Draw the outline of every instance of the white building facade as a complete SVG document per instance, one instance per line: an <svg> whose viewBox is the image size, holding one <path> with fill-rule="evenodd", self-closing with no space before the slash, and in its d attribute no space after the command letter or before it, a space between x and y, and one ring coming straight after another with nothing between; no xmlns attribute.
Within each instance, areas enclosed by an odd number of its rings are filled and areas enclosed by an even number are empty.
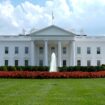
<svg viewBox="0 0 105 105"><path fill-rule="evenodd" d="M50 64L51 56L52 52L55 52L57 60L57 64L59 67L66 66L77 66L75 65L82 66L94 66L98 65L105 64L105 37L103 36L94 36L78 35L74 33L67 31L54 25L52 25L50 26L34 32L30 34L25 35L13 36L0 36L0 66L5 66L3 65L10 66L49 66Z"/></svg>

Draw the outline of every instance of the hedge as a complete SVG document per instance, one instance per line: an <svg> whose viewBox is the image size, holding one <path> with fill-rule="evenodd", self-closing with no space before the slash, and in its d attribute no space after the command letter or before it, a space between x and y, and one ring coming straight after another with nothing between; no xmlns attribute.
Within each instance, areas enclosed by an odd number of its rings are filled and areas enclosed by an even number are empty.
<svg viewBox="0 0 105 105"><path fill-rule="evenodd" d="M68 67L58 67L58 71L61 72L66 72L77 71L90 72L100 71L104 71L105 70L105 66L70 66ZM0 66L0 71L43 71L41 72L45 71L49 71L49 67L47 66Z"/></svg>
<svg viewBox="0 0 105 105"><path fill-rule="evenodd" d="M105 70L105 66L70 66L68 67L59 67L59 71L62 72L68 72L73 71L77 71L90 72L101 71Z"/></svg>
<svg viewBox="0 0 105 105"><path fill-rule="evenodd" d="M45 66L0 66L0 71L49 71L49 67Z"/></svg>

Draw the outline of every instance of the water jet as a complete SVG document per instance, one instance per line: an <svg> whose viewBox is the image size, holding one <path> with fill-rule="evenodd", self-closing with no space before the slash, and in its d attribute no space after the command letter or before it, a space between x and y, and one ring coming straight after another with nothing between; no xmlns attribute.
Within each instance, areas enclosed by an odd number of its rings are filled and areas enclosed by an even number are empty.
<svg viewBox="0 0 105 105"><path fill-rule="evenodd" d="M57 72L57 68L56 57L55 53L53 52L51 56L51 60L49 73L50 72Z"/></svg>

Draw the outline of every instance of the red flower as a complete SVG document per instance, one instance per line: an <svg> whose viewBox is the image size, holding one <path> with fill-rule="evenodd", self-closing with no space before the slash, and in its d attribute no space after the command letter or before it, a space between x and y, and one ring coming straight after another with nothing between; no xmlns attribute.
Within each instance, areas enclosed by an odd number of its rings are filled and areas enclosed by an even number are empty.
<svg viewBox="0 0 105 105"><path fill-rule="evenodd" d="M105 71L91 72L83 72L79 71L69 72L42 72L28 71L0 71L0 78L100 78L105 77Z"/></svg>

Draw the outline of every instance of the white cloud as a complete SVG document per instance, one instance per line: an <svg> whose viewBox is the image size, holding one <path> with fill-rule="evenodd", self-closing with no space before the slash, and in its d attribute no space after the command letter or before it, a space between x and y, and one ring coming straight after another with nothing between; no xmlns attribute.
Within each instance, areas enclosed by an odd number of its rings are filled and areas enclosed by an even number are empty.
<svg viewBox="0 0 105 105"><path fill-rule="evenodd" d="M0 34L17 34L21 33L22 29L24 28L29 31L32 28L41 28L51 24L52 22L52 10L54 14L54 22L56 25L70 29L71 28L75 28L77 31L81 29L81 28L85 29L86 32L90 34L101 34L105 33L104 27L105 27L104 23L105 15L105 0L46 0L45 5L42 6L34 4L28 1L28 0L21 3L16 6L14 6L11 2L11 0L6 0L8 1L1 2L0 5Z"/></svg>
<svg viewBox="0 0 105 105"><path fill-rule="evenodd" d="M73 17L75 17L77 19L76 21L77 23L77 20L78 20L80 26L84 28L87 32L88 33L93 34L97 33L95 34L101 34L105 33L104 29L103 28L105 27L104 23L105 13L104 14L105 8L105 0L70 0L72 1L73 13ZM76 23L75 24L76 27Z"/></svg>

